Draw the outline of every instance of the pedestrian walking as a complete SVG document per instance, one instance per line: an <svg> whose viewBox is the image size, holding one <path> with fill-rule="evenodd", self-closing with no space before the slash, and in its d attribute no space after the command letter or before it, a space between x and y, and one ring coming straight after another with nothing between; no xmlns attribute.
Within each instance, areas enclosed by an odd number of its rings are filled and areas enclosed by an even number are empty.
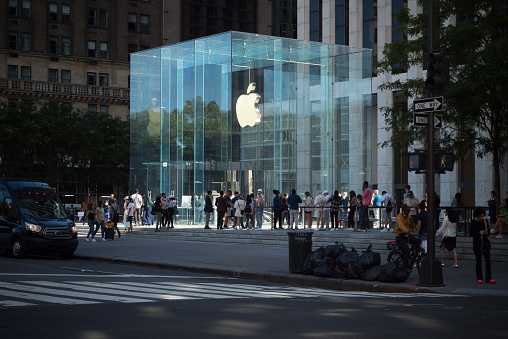
<svg viewBox="0 0 508 339"><path fill-rule="evenodd" d="M226 202L227 208L225 216L224 226L223 227L227 229L228 227L228 223L231 218L233 218L233 210L231 200L232 194L232 190L228 190L226 196L224 197Z"/></svg>
<svg viewBox="0 0 508 339"><path fill-rule="evenodd" d="M160 232L160 230L163 226L162 222L162 207L161 209L162 203L162 199L160 195L159 194L156 198L154 203L152 207L152 214L154 215L155 219L155 226L156 224L155 232Z"/></svg>
<svg viewBox="0 0 508 339"><path fill-rule="evenodd" d="M456 245L456 221L457 223L456 215L450 206L445 212L445 217L442 222L441 226L436 233L435 237L437 238L440 234L442 237L442 242L440 246L441 262L441 266L444 266L444 260L445 248L449 251L453 251L454 261L454 265L451 266L454 268L458 268L457 254Z"/></svg>
<svg viewBox="0 0 508 339"><path fill-rule="evenodd" d="M489 237L489 233L490 233L487 221L485 218L486 213L484 209L480 208L476 208L473 213L474 220L471 223L470 227L471 235L473 238L473 248L476 260L476 276L478 284L487 283L493 284L497 281L492 278L490 253L491 249L491 245ZM484 257L486 266L485 279L483 281L482 264L482 255Z"/></svg>
<svg viewBox="0 0 508 339"><path fill-rule="evenodd" d="M139 190L135 188L135 192L131 197L135 208L134 211L134 221L139 227L142 223L140 215L143 204L142 196L139 194Z"/></svg>
<svg viewBox="0 0 508 339"><path fill-rule="evenodd" d="M209 224L210 219L211 215L213 212L212 195L212 191L208 191L206 196L205 199L205 205L204 209L205 215L205 229L210 229Z"/></svg>
<svg viewBox="0 0 508 339"><path fill-rule="evenodd" d="M166 229L173 228L174 228L174 221L175 209L177 209L176 199L175 199L173 195L169 195L167 205L167 224Z"/></svg>
<svg viewBox="0 0 508 339"><path fill-rule="evenodd" d="M119 204L118 206L117 201L113 196L113 199L109 207L110 212L109 215L109 220L114 223L114 228L117 233L119 238L121 237L121 233L118 227L119 217Z"/></svg>
<svg viewBox="0 0 508 339"><path fill-rule="evenodd" d="M382 191L382 198L381 203L383 208L382 209L382 217L383 221L381 225L381 232L394 231L392 218L392 214L393 206L395 205L395 201L392 195L386 192L387 191Z"/></svg>
<svg viewBox="0 0 508 339"><path fill-rule="evenodd" d="M245 229L255 229L255 227L253 215L255 211L254 210L254 200L251 195L248 195L245 202L244 215L246 219Z"/></svg>
<svg viewBox="0 0 508 339"><path fill-rule="evenodd" d="M256 228L257 228L261 229L262 227L263 216L264 208L264 198L262 193L263 193L262 189L258 189L257 193L255 209L256 221Z"/></svg>
<svg viewBox="0 0 508 339"><path fill-rule="evenodd" d="M93 203L90 203L87 207L86 213L83 219L83 223L84 225L86 221L87 222L89 227L89 231L86 238L86 241L90 241L90 234L91 236L91 241L94 242L96 241L94 237L95 237L94 229L95 223L95 213L93 207L94 207Z"/></svg>
<svg viewBox="0 0 508 339"><path fill-rule="evenodd" d="M125 232L128 233L132 233L133 231L133 224L135 205L134 207L133 199L131 198L128 199L129 202L127 206L126 212L127 216L127 222L125 225Z"/></svg>
<svg viewBox="0 0 508 339"><path fill-rule="evenodd" d="M104 238L105 224L105 212L102 199L100 200L96 209L95 217L96 219L96 228L94 232L94 238L97 233L100 227L101 231L102 241L106 241L105 236Z"/></svg>

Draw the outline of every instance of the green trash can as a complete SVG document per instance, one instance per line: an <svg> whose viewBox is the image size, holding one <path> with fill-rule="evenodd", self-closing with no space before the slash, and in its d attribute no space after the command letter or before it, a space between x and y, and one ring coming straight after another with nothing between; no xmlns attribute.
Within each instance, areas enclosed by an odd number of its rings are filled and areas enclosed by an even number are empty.
<svg viewBox="0 0 508 339"><path fill-rule="evenodd" d="M289 268L291 273L303 273L303 265L308 254L312 252L312 238L313 232L288 232L289 240Z"/></svg>

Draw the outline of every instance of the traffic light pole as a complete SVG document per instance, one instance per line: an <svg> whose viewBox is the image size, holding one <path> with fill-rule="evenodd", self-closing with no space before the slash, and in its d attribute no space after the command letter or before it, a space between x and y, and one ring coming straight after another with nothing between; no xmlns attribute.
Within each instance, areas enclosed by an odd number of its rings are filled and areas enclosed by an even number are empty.
<svg viewBox="0 0 508 339"><path fill-rule="evenodd" d="M427 256L423 258L420 271L419 286L444 286L441 266L440 261L435 258L435 221L436 217L435 194L435 177L434 136L434 111L430 111L428 116L427 127L427 145L428 149L427 154L427 200ZM434 0L429 0L429 54L434 50ZM433 97L433 90L429 88L428 95L429 98Z"/></svg>

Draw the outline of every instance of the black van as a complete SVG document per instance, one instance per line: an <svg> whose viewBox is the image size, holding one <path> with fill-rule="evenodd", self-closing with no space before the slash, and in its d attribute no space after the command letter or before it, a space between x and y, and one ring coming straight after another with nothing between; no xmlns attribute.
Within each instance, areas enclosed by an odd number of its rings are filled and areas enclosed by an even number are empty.
<svg viewBox="0 0 508 339"><path fill-rule="evenodd" d="M48 184L24 179L0 179L0 246L17 258L21 258L26 254L58 254L63 258L70 258L78 246L77 229L73 221L69 220L64 208L57 195Z"/></svg>

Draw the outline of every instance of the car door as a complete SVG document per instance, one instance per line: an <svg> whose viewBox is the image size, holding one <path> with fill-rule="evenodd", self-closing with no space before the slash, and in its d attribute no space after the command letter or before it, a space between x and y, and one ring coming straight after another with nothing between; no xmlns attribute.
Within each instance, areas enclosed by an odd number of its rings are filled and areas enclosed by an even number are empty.
<svg viewBox="0 0 508 339"><path fill-rule="evenodd" d="M3 195L1 202L0 228L0 246L5 247L10 247L10 235L13 229L19 226L20 222L19 214L12 198L8 196Z"/></svg>

